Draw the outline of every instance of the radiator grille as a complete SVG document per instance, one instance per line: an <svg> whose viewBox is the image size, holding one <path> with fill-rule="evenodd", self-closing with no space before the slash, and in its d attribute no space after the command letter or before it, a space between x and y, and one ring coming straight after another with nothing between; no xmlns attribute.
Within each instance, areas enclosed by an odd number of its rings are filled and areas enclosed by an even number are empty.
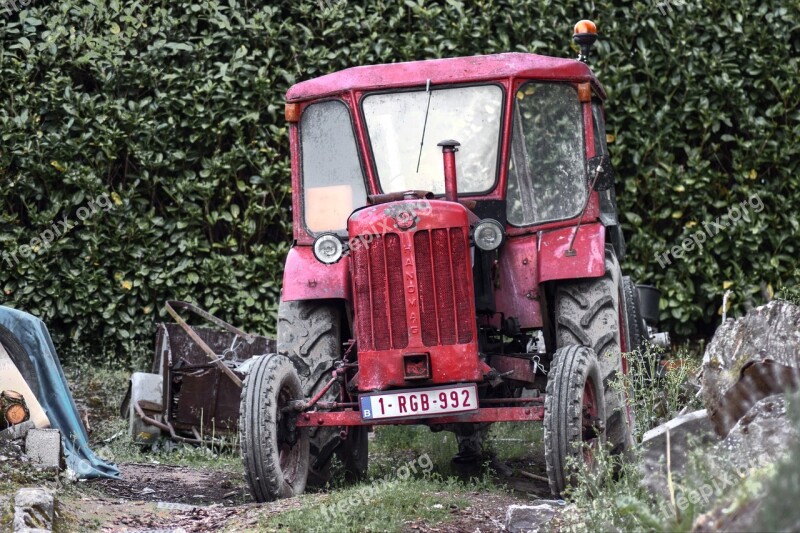
<svg viewBox="0 0 800 533"><path fill-rule="evenodd" d="M353 252L356 321L359 346L369 350L386 350L392 348L405 348L408 344L408 332L403 290L403 270L400 241L396 234L364 236L365 245L357 247Z"/></svg>
<svg viewBox="0 0 800 533"><path fill-rule="evenodd" d="M416 265L419 284L420 307L423 343L427 346L460 344L472 342L472 319L470 315L469 291L466 282L468 278L465 271L470 262L467 253L466 236L462 228L451 228L417 232L414 236Z"/></svg>
<svg viewBox="0 0 800 533"><path fill-rule="evenodd" d="M367 350L403 349L409 345L409 326L407 319L405 297L418 298L420 311L419 324L424 346L434 346L470 343L473 339L473 326L471 314L468 268L470 263L467 236L463 228L446 228L415 232L413 256L416 264L416 292L405 295L404 262L401 243L398 234L366 235L361 237L366 244L353 249L354 281L357 335L360 348Z"/></svg>

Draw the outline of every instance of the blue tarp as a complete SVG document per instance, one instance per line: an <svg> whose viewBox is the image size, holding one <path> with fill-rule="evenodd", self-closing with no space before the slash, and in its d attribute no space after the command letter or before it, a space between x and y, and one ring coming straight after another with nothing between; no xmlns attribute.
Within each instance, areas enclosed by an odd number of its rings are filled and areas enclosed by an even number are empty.
<svg viewBox="0 0 800 533"><path fill-rule="evenodd" d="M37 398L48 416L52 427L61 431L67 466L81 478L91 478L102 477L119 478L119 469L97 457L90 448L87 435L68 387L50 335L44 322L29 314L0 305L0 323L13 333L24 349L33 366L39 381L39 394Z"/></svg>

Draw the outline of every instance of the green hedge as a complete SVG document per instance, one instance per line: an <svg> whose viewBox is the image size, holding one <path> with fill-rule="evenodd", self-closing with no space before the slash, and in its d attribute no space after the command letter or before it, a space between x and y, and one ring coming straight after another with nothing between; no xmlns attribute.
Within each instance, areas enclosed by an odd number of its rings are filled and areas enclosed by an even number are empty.
<svg viewBox="0 0 800 533"><path fill-rule="evenodd" d="M169 298L189 299L252 331L272 332L283 261L291 235L288 137L282 114L283 95L291 83L354 65L517 50L572 57L571 26L580 18L593 17L602 34L592 62L610 94L607 113L614 160L620 179L617 190L630 252L625 266L638 280L659 285L665 292L663 319L681 335L705 330L716 321L724 287L732 287L734 311L740 311L762 282L775 290L797 282L800 133L800 94L796 89L800 40L798 4L676 1L658 6L653 2L501 1L393 2L301 1L262 6L262 2L61 0L38 3L8 17L0 12L0 206L0 247L5 303L43 317L66 356L138 361L152 350L153 322L163 318L162 303ZM681 243L685 229L712 220L757 192L766 207L748 223L740 223L707 243L704 250L661 268L654 253ZM76 226L46 245L44 231L65 218ZM39 234L38 251L17 262L7 254L19 253Z"/></svg>

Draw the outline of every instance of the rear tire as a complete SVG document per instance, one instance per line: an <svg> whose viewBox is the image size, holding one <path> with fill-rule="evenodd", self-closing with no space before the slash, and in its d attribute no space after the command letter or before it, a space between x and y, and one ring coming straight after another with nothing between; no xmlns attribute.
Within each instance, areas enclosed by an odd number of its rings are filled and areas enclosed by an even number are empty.
<svg viewBox="0 0 800 533"><path fill-rule="evenodd" d="M279 355L270 354L263 356L255 362L244 382L241 399L239 428L241 450L245 474L252 495L258 503L302 494L305 489L309 464L309 438L307 429L293 427L291 416L282 411L291 401L304 399L301 384L294 367L288 359Z"/></svg>
<svg viewBox="0 0 800 533"><path fill-rule="evenodd" d="M348 482L354 483L366 479L368 470L368 461L369 457L368 446L369 446L368 435L369 431L367 426L350 426L348 429L348 436L336 452L344 466L345 478Z"/></svg>
<svg viewBox="0 0 800 533"><path fill-rule="evenodd" d="M648 338L647 327L641 313L641 306L637 288L629 276L622 276L622 285L624 293L624 303L627 322L628 344L627 348L629 352L637 351L641 353L645 346L645 342Z"/></svg>
<svg viewBox="0 0 800 533"><path fill-rule="evenodd" d="M563 284L557 288L556 301L557 344L559 348L572 345L579 345L592 348L598 360L606 409L606 436L614 454L621 453L633 445L633 413L628 404L626 393L612 387L612 382L621 379L627 367L621 355L629 349L622 278L618 262L612 250L607 247L605 259L605 275L601 277Z"/></svg>
<svg viewBox="0 0 800 533"><path fill-rule="evenodd" d="M552 494L559 497L573 481L573 474L579 461L591 462L591 452L585 449L586 444L592 447L602 445L605 437L602 426L605 422L606 411L599 366L596 356L590 348L579 346L568 346L555 351L547 383L544 422L544 435L546 467Z"/></svg>
<svg viewBox="0 0 800 533"><path fill-rule="evenodd" d="M648 349L647 342L649 337L647 324L641 313L641 304L638 289L629 276L623 276L623 286L627 329L629 338L628 349L631 359L636 359L635 369L644 373L648 384L655 385L659 372L659 362L660 358L655 350Z"/></svg>
<svg viewBox="0 0 800 533"><path fill-rule="evenodd" d="M335 363L342 359L342 343L341 339L342 319L340 307L329 301L293 301L280 303L278 315L278 332L277 347L278 353L289 358L296 369L306 398L310 398L317 394L332 377L331 372ZM310 448L311 462L308 480L310 486L323 487L332 477L330 463L335 452L344 463L348 477L366 474L368 458L366 436L351 428L348 434L357 435L358 441L343 442L340 438L341 427L323 427L310 429ZM340 385L336 382L319 401L338 401L340 394Z"/></svg>

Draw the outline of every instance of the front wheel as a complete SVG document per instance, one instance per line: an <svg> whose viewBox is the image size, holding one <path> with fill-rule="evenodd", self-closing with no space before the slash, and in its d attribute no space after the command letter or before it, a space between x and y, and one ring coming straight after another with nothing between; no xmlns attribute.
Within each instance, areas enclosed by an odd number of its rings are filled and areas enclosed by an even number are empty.
<svg viewBox="0 0 800 533"><path fill-rule="evenodd" d="M551 492L556 496L560 495L571 482L575 468L580 461L587 463L592 462L592 450L606 441L604 427L606 416L600 369L595 353L591 348L574 345L558 349L554 355L546 390L544 426L545 459Z"/></svg>
<svg viewBox="0 0 800 533"><path fill-rule="evenodd" d="M255 362L244 382L241 399L239 428L241 451L246 478L252 495L258 503L299 495L305 490L309 464L309 439L307 430L295 427L292 412L284 409L294 401L303 399L302 388L296 370L289 359L280 355L264 355Z"/></svg>

